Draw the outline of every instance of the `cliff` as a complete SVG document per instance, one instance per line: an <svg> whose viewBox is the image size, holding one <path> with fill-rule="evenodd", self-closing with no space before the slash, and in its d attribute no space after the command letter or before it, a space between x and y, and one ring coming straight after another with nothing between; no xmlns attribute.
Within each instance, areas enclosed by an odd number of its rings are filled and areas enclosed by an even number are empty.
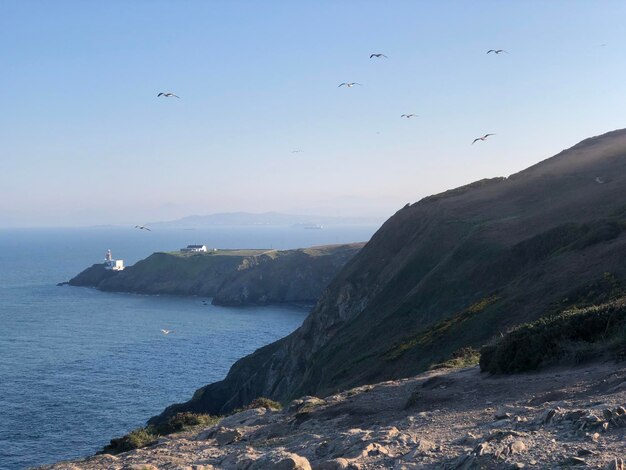
<svg viewBox="0 0 626 470"><path fill-rule="evenodd" d="M415 375L467 346L479 346L513 326L550 314L557 307L601 300L626 277L626 129L587 140L551 158L507 178L485 180L409 204L389 219L359 253L351 259L335 278L303 325L290 335L236 362L224 380L199 389L187 403L172 406L150 422L157 423L182 410L221 414L245 405L260 395L284 401L306 394L324 396L359 385Z"/></svg>
<svg viewBox="0 0 626 470"><path fill-rule="evenodd" d="M363 244L356 243L344 245L333 245L293 250L225 250L203 253L156 253L120 272L107 271L101 264L93 265L69 281L69 285L92 287L105 291L130 292L148 294L198 295L213 298L213 303L220 305L238 305L292 302L316 302L332 279L348 260L357 253Z"/></svg>

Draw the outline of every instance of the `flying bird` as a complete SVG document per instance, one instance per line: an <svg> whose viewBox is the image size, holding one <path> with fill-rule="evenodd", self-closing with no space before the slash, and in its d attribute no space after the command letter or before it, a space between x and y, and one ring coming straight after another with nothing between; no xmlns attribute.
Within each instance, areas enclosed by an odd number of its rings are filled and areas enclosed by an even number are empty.
<svg viewBox="0 0 626 470"><path fill-rule="evenodd" d="M404 117L408 119L412 117L419 117L418 115L412 114L402 114L401 117Z"/></svg>
<svg viewBox="0 0 626 470"><path fill-rule="evenodd" d="M347 82L343 82L337 87L346 86L350 88L356 85L362 86L362 84L356 82L352 82L348 83Z"/></svg>
<svg viewBox="0 0 626 470"><path fill-rule="evenodd" d="M491 49L487 51L487 54L494 52L495 54L499 54L505 52L503 53L508 53L508 52L502 49L494 50L496 49Z"/></svg>
<svg viewBox="0 0 626 470"><path fill-rule="evenodd" d="M388 58L385 54L379 53L374 53L370 55L370 59L375 57L378 58Z"/></svg>
<svg viewBox="0 0 626 470"><path fill-rule="evenodd" d="M181 99L180 98L180 97L173 93L169 92L162 92L158 94L157 97L161 97L162 96L167 98L174 97Z"/></svg>
<svg viewBox="0 0 626 470"><path fill-rule="evenodd" d="M167 335L175 331L173 330L161 329L160 331L165 335Z"/></svg>
<svg viewBox="0 0 626 470"><path fill-rule="evenodd" d="M472 145L476 142L480 140L481 141L485 141L489 136L496 135L494 134L486 134L482 137L476 138L472 143Z"/></svg>
<svg viewBox="0 0 626 470"><path fill-rule="evenodd" d="M151 231L151 229L145 226L141 225L137 225L134 227L140 230L144 230Z"/></svg>
<svg viewBox="0 0 626 470"><path fill-rule="evenodd" d="M605 182L605 180L604 179L600 177L596 177L595 180L598 184L604 184Z"/></svg>

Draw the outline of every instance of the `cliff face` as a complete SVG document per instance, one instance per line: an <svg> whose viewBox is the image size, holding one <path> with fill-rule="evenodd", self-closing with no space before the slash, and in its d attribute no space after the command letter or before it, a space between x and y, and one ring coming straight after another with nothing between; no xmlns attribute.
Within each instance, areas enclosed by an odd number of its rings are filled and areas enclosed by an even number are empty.
<svg viewBox="0 0 626 470"><path fill-rule="evenodd" d="M364 244L335 245L296 250L279 251L275 250L226 250L215 252L191 254L156 253L121 272L106 271L102 265L94 265L69 281L69 285L94 287L106 291L130 292L148 294L198 295L213 298L213 303L221 305L237 305L291 302L316 302L326 287L341 268Z"/></svg>
<svg viewBox="0 0 626 470"><path fill-rule="evenodd" d="M170 406L155 422L178 411L191 410L219 414L241 406L261 395L283 401L305 394L322 396L357 385L413 375L444 359L463 346L478 346L512 326L538 318L555 307L591 299L598 300L626 277L626 129L583 141L572 148L508 178L485 180L428 198L400 210L382 226L367 245L337 275L301 328L282 340L265 347L237 362L223 381L201 388L188 403Z"/></svg>

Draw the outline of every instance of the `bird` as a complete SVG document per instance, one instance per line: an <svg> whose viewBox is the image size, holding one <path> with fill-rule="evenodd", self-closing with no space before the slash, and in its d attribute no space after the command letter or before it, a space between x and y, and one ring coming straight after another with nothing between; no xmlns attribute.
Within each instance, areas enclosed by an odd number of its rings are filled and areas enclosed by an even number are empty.
<svg viewBox="0 0 626 470"><path fill-rule="evenodd" d="M169 92L160 92L157 96L157 97L161 97L162 96L167 98L174 97L181 99L180 98L180 97L173 93Z"/></svg>
<svg viewBox="0 0 626 470"><path fill-rule="evenodd" d="M151 231L151 229L145 226L141 225L137 225L134 227L140 230L144 230Z"/></svg>
<svg viewBox="0 0 626 470"><path fill-rule="evenodd" d="M167 335L175 331L172 330L162 329L160 331L165 335Z"/></svg>
<svg viewBox="0 0 626 470"><path fill-rule="evenodd" d="M495 54L499 54L505 52L503 53L508 53L508 52L502 49L494 50L496 49L491 49L487 51L487 54L494 52Z"/></svg>
<svg viewBox="0 0 626 470"><path fill-rule="evenodd" d="M419 117L418 115L412 114L402 114L401 117L404 117L408 119L412 117Z"/></svg>
<svg viewBox="0 0 626 470"><path fill-rule="evenodd" d="M485 141L489 136L496 135L494 134L486 134L482 137L477 138L472 142L472 146L476 141Z"/></svg>
<svg viewBox="0 0 626 470"><path fill-rule="evenodd" d="M343 82L337 87L346 86L350 88L356 85L362 86L362 84L356 82L352 82L348 83L347 82Z"/></svg>
<svg viewBox="0 0 626 470"><path fill-rule="evenodd" d="M605 180L604 179L600 177L596 177L595 180L598 184L604 184L605 182Z"/></svg>
<svg viewBox="0 0 626 470"><path fill-rule="evenodd" d="M370 59L375 57L378 58L388 58L385 54L379 53L374 53L370 55Z"/></svg>

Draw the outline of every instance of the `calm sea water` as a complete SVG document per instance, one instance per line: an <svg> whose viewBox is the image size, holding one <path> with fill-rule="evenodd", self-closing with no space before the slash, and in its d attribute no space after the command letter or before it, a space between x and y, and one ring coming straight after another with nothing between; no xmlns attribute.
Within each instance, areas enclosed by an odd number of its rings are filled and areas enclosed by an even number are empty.
<svg viewBox="0 0 626 470"><path fill-rule="evenodd" d="M188 244L201 243L220 248L294 248L322 244L368 240L377 227L349 227L308 230L286 227L217 227L212 229L189 231L172 229L149 232L115 228L32 230L0 230L0 469L19 469L92 454L113 438L144 424L146 419L158 413L171 403L187 400L196 388L223 378L234 361L261 346L286 335L299 326L308 312L308 308L298 306L230 308L203 305L200 299L192 298L105 293L86 288L57 287L56 283L67 280L86 267L102 260L106 249L112 249L114 256L131 264L155 251L174 250ZM166 337L160 333L161 328L175 331Z"/></svg>

